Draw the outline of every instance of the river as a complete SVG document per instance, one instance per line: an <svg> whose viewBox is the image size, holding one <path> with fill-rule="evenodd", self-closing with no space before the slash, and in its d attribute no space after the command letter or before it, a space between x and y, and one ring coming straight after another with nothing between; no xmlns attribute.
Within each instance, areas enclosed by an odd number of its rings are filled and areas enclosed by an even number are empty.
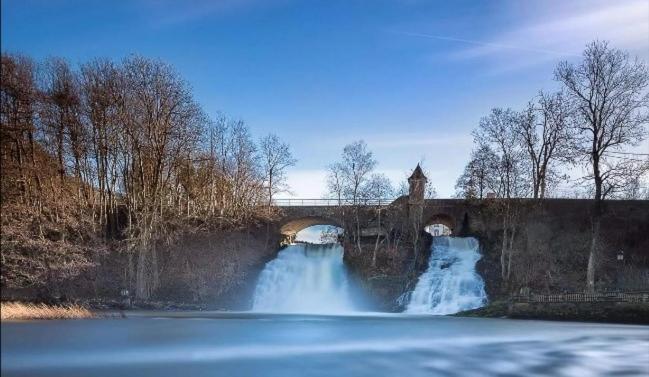
<svg viewBox="0 0 649 377"><path fill-rule="evenodd" d="M649 327L624 325L472 318L399 314L365 314L342 316L323 315L197 312L193 313L131 313L127 319L108 319L3 323L1 335L1 376L121 376L306 376L576 376L649 376Z"/></svg>

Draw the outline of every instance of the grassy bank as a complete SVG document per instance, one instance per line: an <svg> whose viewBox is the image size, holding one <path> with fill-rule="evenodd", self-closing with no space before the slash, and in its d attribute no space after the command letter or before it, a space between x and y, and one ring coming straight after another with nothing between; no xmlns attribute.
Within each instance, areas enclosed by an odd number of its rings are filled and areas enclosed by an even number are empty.
<svg viewBox="0 0 649 377"><path fill-rule="evenodd" d="M42 304L36 304L16 302L2 302L0 305L0 318L2 321L11 320L47 319L73 319L90 318L94 317L93 313L85 307L74 304L57 306Z"/></svg>

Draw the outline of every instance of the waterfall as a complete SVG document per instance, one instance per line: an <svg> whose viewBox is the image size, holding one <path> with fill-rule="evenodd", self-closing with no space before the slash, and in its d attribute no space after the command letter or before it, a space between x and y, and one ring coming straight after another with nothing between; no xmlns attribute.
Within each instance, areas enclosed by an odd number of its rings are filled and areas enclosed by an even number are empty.
<svg viewBox="0 0 649 377"><path fill-rule="evenodd" d="M268 312L320 313L339 313L350 312L355 310L350 297L347 274L343 261L343 247L338 244L296 244L288 246L279 252L278 256L267 264L261 273L255 290L253 302L253 311Z"/></svg>
<svg viewBox="0 0 649 377"><path fill-rule="evenodd" d="M476 263L481 257L478 250L479 244L475 238L467 237L434 237L429 265L425 273L421 275L411 296L406 309L406 313L423 313L443 315L476 308L483 306L487 300L482 277L475 270Z"/></svg>

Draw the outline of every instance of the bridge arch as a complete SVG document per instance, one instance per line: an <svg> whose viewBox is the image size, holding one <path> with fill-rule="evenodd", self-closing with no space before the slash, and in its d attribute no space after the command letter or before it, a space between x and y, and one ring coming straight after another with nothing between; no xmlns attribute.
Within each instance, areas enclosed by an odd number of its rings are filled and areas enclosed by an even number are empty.
<svg viewBox="0 0 649 377"><path fill-rule="evenodd" d="M285 222L280 228L280 233L286 236L293 237L300 231L309 227L317 225L327 225L342 228L342 224L336 219L330 217L322 216L302 216L304 217L294 218Z"/></svg>
<svg viewBox="0 0 649 377"><path fill-rule="evenodd" d="M424 224L424 228L426 229L437 224L440 224L449 229L451 235L455 235L459 229L456 229L456 221L454 217L448 214L444 213L436 213L427 219Z"/></svg>

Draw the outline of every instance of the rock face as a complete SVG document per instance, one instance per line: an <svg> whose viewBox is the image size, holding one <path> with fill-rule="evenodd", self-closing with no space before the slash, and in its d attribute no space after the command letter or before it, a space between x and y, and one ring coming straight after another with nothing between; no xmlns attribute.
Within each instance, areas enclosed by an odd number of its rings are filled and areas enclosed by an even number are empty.
<svg viewBox="0 0 649 377"><path fill-rule="evenodd" d="M150 300L146 302L133 302L135 307L146 308L184 308L229 309L246 310L250 308L255 283L258 275L264 265L276 255L280 239L279 235L270 233L268 237L264 226L233 230L207 231L181 235L170 244L156 246L159 271L159 283ZM124 300L120 292L127 288L129 296L133 295L134 273L134 256L115 248L98 254L95 261L96 265L83 274L60 285L60 297L46 297L41 292L29 289L2 289L2 300L36 300L87 301L98 307L119 307Z"/></svg>

